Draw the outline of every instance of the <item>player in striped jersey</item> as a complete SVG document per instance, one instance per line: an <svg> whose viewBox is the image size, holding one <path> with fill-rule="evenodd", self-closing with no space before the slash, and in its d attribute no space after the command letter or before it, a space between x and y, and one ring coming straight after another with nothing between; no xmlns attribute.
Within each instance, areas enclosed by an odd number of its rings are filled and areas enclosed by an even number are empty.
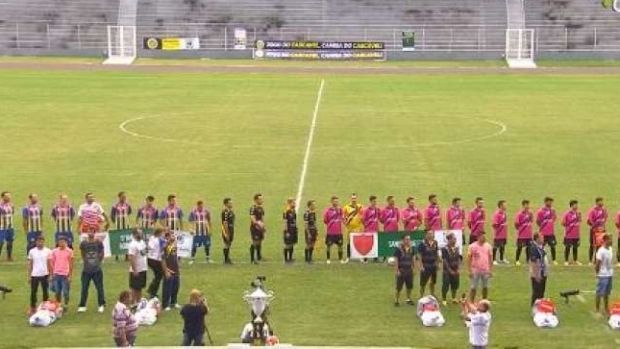
<svg viewBox="0 0 620 349"><path fill-rule="evenodd" d="M122 191L117 194L118 202L112 205L111 210L110 218L113 224L115 230L125 230L131 228L130 217L132 213L132 209L131 205L127 201L126 192ZM128 261L128 256L125 254L125 260ZM118 256L115 256L115 259L118 260Z"/></svg>
<svg viewBox="0 0 620 349"><path fill-rule="evenodd" d="M72 223L75 216L75 210L70 204L68 200L68 196L65 194L60 194L58 203L51 209L51 216L55 223L56 227L55 240L57 244L59 238L62 237L67 241L69 248L73 249L73 243L74 237L72 231Z"/></svg>
<svg viewBox="0 0 620 349"><path fill-rule="evenodd" d="M158 211L156 207L154 207L154 202L155 198L149 195L145 199L145 205L138 209L136 217L136 226L142 229L154 229L158 219Z"/></svg>
<svg viewBox="0 0 620 349"><path fill-rule="evenodd" d="M177 198L175 194L170 194L167 198L168 205L160 211L159 215L160 223L163 227L167 228L171 231L177 231L182 230L182 221L183 213L180 207L177 206Z"/></svg>
<svg viewBox="0 0 620 349"><path fill-rule="evenodd" d="M284 225L283 234L284 247L283 251L285 263L290 263L294 262L293 256L294 246L298 241L298 232L297 221L296 204L293 198L287 199L285 208L283 214L283 221Z"/></svg>
<svg viewBox="0 0 620 349"><path fill-rule="evenodd" d="M130 229L131 225L129 216L132 214L132 209L131 205L127 201L127 197L125 192L122 191L117 194L118 202L113 205L111 209L111 213L110 217L115 229L120 230Z"/></svg>
<svg viewBox="0 0 620 349"><path fill-rule="evenodd" d="M12 250L14 238L14 227L13 223L14 207L11 201L11 193L7 191L0 193L0 255L2 252L3 246L6 241L7 260L12 262Z"/></svg>
<svg viewBox="0 0 620 349"><path fill-rule="evenodd" d="M230 257L230 250L232 243L234 239L234 234L235 214L233 210L233 204L231 198L226 198L222 201L224 206L221 213L222 234L222 238L224 246L223 251L225 264L232 264Z"/></svg>
<svg viewBox="0 0 620 349"><path fill-rule="evenodd" d="M23 225L24 231L26 235L26 253L36 245L36 239L43 234L43 223L42 219L43 215L43 211L39 203L38 196L37 194L32 193L28 195L29 203L22 209Z"/></svg>
<svg viewBox="0 0 620 349"><path fill-rule="evenodd" d="M191 211L188 218L189 222L193 224L193 234L194 234L192 250L192 258L189 264L193 264L197 250L197 248L203 246L205 251L206 259L206 263L212 263L210 258L211 236L211 230L212 228L210 211L205 207L203 201L199 200Z"/></svg>

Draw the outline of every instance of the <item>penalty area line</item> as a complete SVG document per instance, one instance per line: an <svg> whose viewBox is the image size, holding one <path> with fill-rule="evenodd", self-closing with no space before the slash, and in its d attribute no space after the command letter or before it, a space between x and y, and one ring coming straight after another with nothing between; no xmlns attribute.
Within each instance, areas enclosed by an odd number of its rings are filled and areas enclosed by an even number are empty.
<svg viewBox="0 0 620 349"><path fill-rule="evenodd" d="M319 108L322 98L325 83L325 79L321 79L321 82L318 90L311 123L308 135L303 162L297 191L296 200L296 212L298 212L300 206L303 193L310 154L313 142L314 135L317 121Z"/></svg>

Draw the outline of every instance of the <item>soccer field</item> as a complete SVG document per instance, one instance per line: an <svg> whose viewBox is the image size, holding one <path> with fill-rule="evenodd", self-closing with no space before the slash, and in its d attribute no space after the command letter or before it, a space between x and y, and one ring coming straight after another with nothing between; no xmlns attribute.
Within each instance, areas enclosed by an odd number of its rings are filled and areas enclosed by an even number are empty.
<svg viewBox="0 0 620 349"><path fill-rule="evenodd" d="M303 345L407 346L423 348L467 348L467 334L454 305L443 311L448 323L442 328L422 328L413 307L393 307L393 270L382 264L325 265L322 245L315 254L317 265L282 265L281 217L285 199L296 195L303 186L302 204L312 198L324 209L331 195L339 195L344 203L349 193L356 192L364 203L369 195L395 195L401 207L408 195L416 196L418 206L425 206L427 194L436 193L444 210L453 196L460 196L469 211L476 196L485 197L489 214L501 198L508 201L511 223L522 199L528 198L537 209L545 195L554 196L558 212L564 212L570 199L579 199L584 216L596 196L604 196L611 215L619 209L620 165L616 142L620 135L620 110L617 103L620 74L506 74L472 73L421 74L255 73L217 73L0 69L0 123L2 130L0 190L12 191L16 208L24 205L29 192L39 193L46 214L60 192L68 193L75 207L85 192L93 191L108 211L118 191L125 190L135 208L148 193L156 196L156 206L163 207L166 194L176 193L186 213L197 199L204 199L213 212L219 213L222 198L232 196L237 212L237 237L231 253L236 265L182 264L180 297L184 302L191 288L204 289L212 309L208 327L217 345L235 342L249 315L241 296L255 275L267 275L267 286L277 294L272 314L273 327L282 342ZM557 301L561 326L551 331L534 328L529 312L530 282L526 266L497 266L491 285L494 321L491 328L491 348L618 348L620 335L609 330L604 320L595 318L593 292L564 306L557 293L567 289L595 290L594 271L587 267L552 266L546 293ZM0 261L0 282L16 289L0 303L1 348L48 346L112 346L110 314L96 314L93 288L87 314L75 314L79 293L79 272L74 275L70 313L48 329L29 328L26 319L29 291L26 280L23 230L17 229L16 262ZM255 192L265 194L267 234L264 254L268 261L260 266L248 265L248 210ZM165 312L154 327L139 330L138 345L180 345L182 323L179 315ZM108 306L113 305L119 292L127 286L126 264L109 260L104 267ZM303 183L300 179L313 117L316 122ZM215 237L213 248L216 262L222 261L221 241ZM585 223L580 258L585 263L588 255ZM514 229L510 230L508 259L514 260ZM295 259L303 262L303 243L297 246ZM469 285L463 275L461 290ZM414 296L419 291L416 274ZM612 299L619 296L617 284Z"/></svg>

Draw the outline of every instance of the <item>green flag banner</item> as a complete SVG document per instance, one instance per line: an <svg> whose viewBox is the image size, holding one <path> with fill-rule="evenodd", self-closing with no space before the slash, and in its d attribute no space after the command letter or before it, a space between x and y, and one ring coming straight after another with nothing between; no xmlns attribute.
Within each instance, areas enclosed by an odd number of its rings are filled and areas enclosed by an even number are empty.
<svg viewBox="0 0 620 349"><path fill-rule="evenodd" d="M425 230L416 230L418 231L408 232L401 231L399 232L378 232L378 253L379 257L388 257L393 255L395 250L399 245L401 238L405 234L409 234L412 242L412 246L417 246L424 238L425 234Z"/></svg>
<svg viewBox="0 0 620 349"><path fill-rule="evenodd" d="M127 254L127 248L132 239L132 229L126 229L122 230L112 230L108 231L111 254L116 256L123 255ZM145 240L149 238L147 237L152 233L152 229L145 229L143 231L145 235Z"/></svg>

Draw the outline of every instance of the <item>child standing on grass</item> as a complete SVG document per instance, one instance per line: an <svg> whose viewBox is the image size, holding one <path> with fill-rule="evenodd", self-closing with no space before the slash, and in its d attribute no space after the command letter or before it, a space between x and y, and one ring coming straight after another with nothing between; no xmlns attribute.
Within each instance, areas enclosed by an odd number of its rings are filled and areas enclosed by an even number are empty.
<svg viewBox="0 0 620 349"><path fill-rule="evenodd" d="M112 313L113 327L113 337L117 347L125 347L134 346L136 341L138 324L134 316L130 311L129 306L132 301L132 293L126 290L120 293L118 301L115 306Z"/></svg>
<svg viewBox="0 0 620 349"><path fill-rule="evenodd" d="M51 256L51 263L53 275L52 280L52 286L55 293L56 302L60 303L63 299L63 309L65 313L68 307L70 291L70 284L73 271L73 251L67 245L67 238L61 236L58 240L58 247L53 250Z"/></svg>

